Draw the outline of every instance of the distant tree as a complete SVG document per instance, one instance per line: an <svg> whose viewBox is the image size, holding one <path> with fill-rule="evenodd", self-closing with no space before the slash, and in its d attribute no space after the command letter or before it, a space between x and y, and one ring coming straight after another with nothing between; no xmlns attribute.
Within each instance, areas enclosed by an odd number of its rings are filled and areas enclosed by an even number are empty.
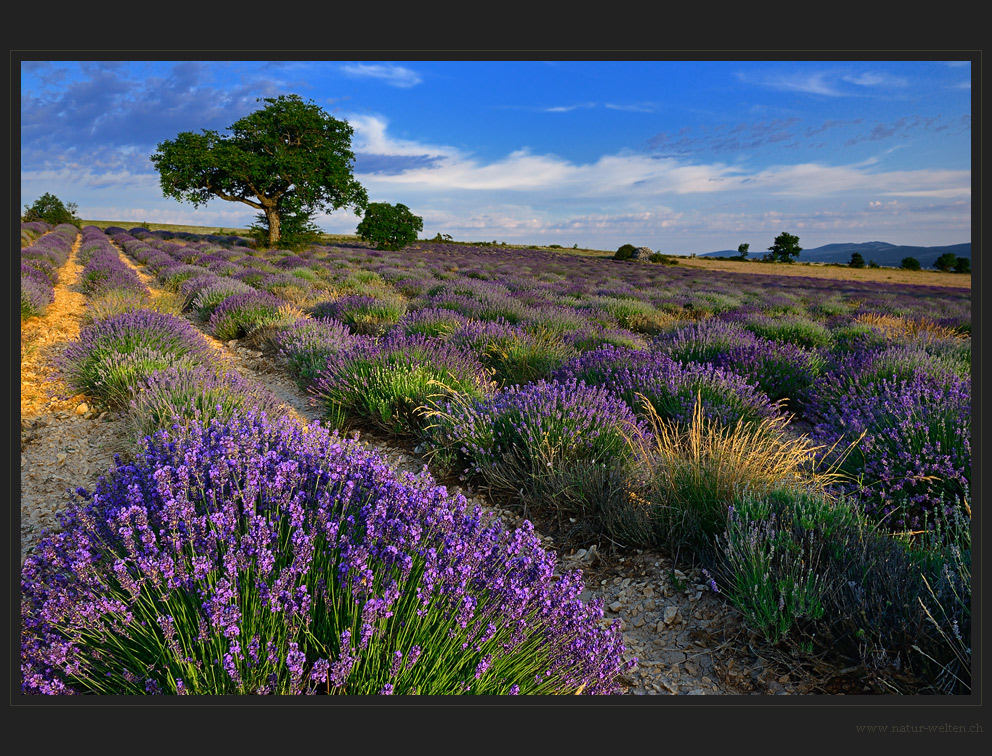
<svg viewBox="0 0 992 756"><path fill-rule="evenodd" d="M869 268L876 269L880 267L873 259L870 259L867 266Z"/></svg>
<svg viewBox="0 0 992 756"><path fill-rule="evenodd" d="M955 261L954 270L957 273L970 273L970 258L966 257L958 256Z"/></svg>
<svg viewBox="0 0 992 756"><path fill-rule="evenodd" d="M361 214L367 203L366 191L352 176L353 154L351 150L352 127L346 122L335 119L314 103L305 101L296 94L273 98L263 98L266 106L240 119L229 127L230 136L224 136L215 131L182 132L173 139L160 143L150 159L160 174L160 184L164 195L199 206L216 197L245 204L262 212L268 229L268 245L275 246L280 242L283 217L286 213L294 214L301 228L319 211L331 211L351 206Z"/></svg>
<svg viewBox="0 0 992 756"><path fill-rule="evenodd" d="M792 262L793 258L798 257L802 249L799 245L799 237L782 231L775 239L773 245L768 248L772 260L780 262Z"/></svg>
<svg viewBox="0 0 992 756"><path fill-rule="evenodd" d="M406 205L399 203L392 205L388 203L370 203L362 220L357 227L357 233L363 240L371 242L379 249L395 251L417 240L418 234L423 228L423 221L421 217L413 215Z"/></svg>
<svg viewBox="0 0 992 756"><path fill-rule="evenodd" d="M901 260L900 267L907 270L920 270L921 266L920 262L914 257L906 257Z"/></svg>
<svg viewBox="0 0 992 756"><path fill-rule="evenodd" d="M859 252L856 251L852 253L848 266L852 268L863 268L865 265L865 261L863 257Z"/></svg>
<svg viewBox="0 0 992 756"><path fill-rule="evenodd" d="M749 251L749 243L743 243L738 246L738 254L741 259L746 259L748 255Z"/></svg>
<svg viewBox="0 0 992 756"><path fill-rule="evenodd" d="M76 216L77 208L76 203L64 203L57 197L49 193L45 193L31 205L25 205L25 211L21 218L23 222L42 221L54 226L59 224L68 223L79 226L82 221Z"/></svg>
<svg viewBox="0 0 992 756"><path fill-rule="evenodd" d="M957 256L950 252L947 252L940 255L934 262L934 266L937 270L944 271L951 271L954 267L957 261Z"/></svg>

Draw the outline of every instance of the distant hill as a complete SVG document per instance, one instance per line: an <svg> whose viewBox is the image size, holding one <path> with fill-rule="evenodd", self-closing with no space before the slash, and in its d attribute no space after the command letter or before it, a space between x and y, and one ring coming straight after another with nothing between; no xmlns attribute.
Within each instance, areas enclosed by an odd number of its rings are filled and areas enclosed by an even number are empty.
<svg viewBox="0 0 992 756"><path fill-rule="evenodd" d="M926 247L903 245L895 245L885 242L873 241L861 243L837 243L809 249L803 249L796 261L803 262L834 263L847 264L853 252L860 252L866 263L873 261L880 266L899 267L905 257L915 257L923 268L932 268L934 262L940 255L949 252L959 257L971 258L971 243L943 246ZM701 256L737 257L737 250L727 250L701 254ZM767 250L753 251L748 256L759 260Z"/></svg>

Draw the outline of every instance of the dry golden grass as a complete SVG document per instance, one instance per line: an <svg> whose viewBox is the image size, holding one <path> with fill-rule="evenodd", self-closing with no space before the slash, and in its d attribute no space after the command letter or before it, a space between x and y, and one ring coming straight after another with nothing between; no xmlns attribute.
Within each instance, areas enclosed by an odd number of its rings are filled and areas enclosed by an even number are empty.
<svg viewBox="0 0 992 756"><path fill-rule="evenodd" d="M826 279L963 288L971 289L971 274L963 274L930 270L913 271L887 267L858 269L813 263L769 263L753 261L720 260L709 258L678 257L679 266L734 273L809 277Z"/></svg>
<svg viewBox="0 0 992 756"><path fill-rule="evenodd" d="M835 468L816 470L815 457L818 449L806 435L797 436L788 430L789 417L779 416L749 425L742 421L728 427L704 418L700 399L697 395L693 418L687 426L669 424L660 419L648 402L644 402L652 430L652 445L644 451L646 464L650 471L650 495L653 517L674 544L697 546L724 529L730 504L745 491L761 494L780 487L794 486L828 495L829 487L841 477Z"/></svg>
<svg viewBox="0 0 992 756"><path fill-rule="evenodd" d="M925 317L918 320L877 313L864 313L855 317L856 322L868 325L890 338L915 337L923 335L939 338L958 338L963 336L956 329L940 325Z"/></svg>

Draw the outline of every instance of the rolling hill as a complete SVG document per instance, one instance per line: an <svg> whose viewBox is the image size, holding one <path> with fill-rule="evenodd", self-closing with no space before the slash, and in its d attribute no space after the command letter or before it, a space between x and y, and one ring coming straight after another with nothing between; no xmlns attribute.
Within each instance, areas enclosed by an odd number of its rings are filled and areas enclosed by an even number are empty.
<svg viewBox="0 0 992 756"><path fill-rule="evenodd" d="M885 242L872 241L861 243L836 243L810 249L803 249L796 261L805 262L834 263L847 264L853 252L860 252L866 263L873 261L880 266L899 267L905 257L915 257L923 268L932 268L935 260L942 254L949 252L957 256L971 258L971 243L929 247L890 244ZM701 256L737 257L737 250L727 250L702 254ZM765 250L752 250L749 256L759 259L765 254Z"/></svg>

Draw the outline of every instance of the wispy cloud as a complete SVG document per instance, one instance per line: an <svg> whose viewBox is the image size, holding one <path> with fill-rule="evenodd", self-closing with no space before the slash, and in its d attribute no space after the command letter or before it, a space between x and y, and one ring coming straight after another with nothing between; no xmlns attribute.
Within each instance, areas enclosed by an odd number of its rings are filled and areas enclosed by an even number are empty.
<svg viewBox="0 0 992 756"><path fill-rule="evenodd" d="M538 109L542 112L568 112L579 109L587 109L597 107L596 103L591 102L560 106L553 106L545 107Z"/></svg>
<svg viewBox="0 0 992 756"><path fill-rule="evenodd" d="M340 70L349 76L357 78L369 78L381 80L392 86L403 88L413 87L421 83L422 79L418 73L405 67L385 64L346 64L341 66Z"/></svg>
<svg viewBox="0 0 992 756"><path fill-rule="evenodd" d="M783 91L788 91L832 97L862 96L866 94L876 94L879 89L891 90L905 88L909 82L905 78L893 76L885 72L871 71L852 72L834 69L817 71L787 71L771 73L739 72L736 78L745 83Z"/></svg>

